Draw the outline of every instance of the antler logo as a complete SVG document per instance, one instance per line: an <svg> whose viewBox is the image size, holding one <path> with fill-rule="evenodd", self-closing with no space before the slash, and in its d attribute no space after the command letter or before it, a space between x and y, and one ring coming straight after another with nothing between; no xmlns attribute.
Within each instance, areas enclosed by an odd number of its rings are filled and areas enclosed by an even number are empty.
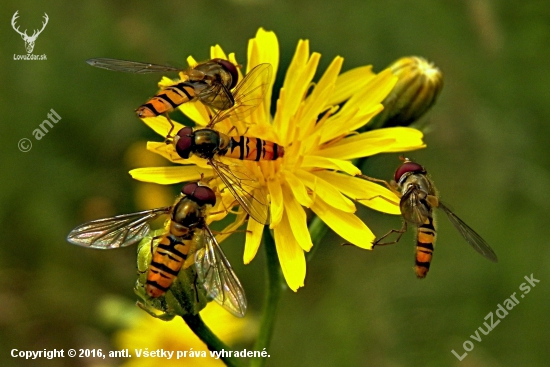
<svg viewBox="0 0 550 367"><path fill-rule="evenodd" d="M33 34L30 36L27 35L26 28L24 32L19 31L19 26L16 27L16 20L18 17L18 11L16 11L12 18L11 23L14 30L21 35L25 43L25 47L28 54L32 53L34 48L35 42L38 36L44 29L47 24L49 19L45 12L44 19L45 21L43 22L42 29L38 30L34 30Z"/></svg>

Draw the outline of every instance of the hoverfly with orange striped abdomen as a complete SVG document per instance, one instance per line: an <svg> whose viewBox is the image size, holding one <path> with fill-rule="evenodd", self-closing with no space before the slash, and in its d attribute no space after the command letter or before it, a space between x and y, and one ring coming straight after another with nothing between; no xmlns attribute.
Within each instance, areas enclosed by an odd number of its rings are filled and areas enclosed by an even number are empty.
<svg viewBox="0 0 550 367"><path fill-rule="evenodd" d="M468 243L479 253L490 261L497 262L497 256L484 239L465 223L444 204L440 201L435 188L424 167L406 158L402 158L403 162L397 169L393 180L389 182L362 175L356 176L371 181L383 183L400 198L399 206L403 219L403 227L398 230L392 230L373 242L374 246L394 244L398 242L407 229L408 222L417 227L415 272L418 278L424 278L428 273L433 254L436 234L433 213L433 208L440 208L445 212L450 221ZM392 233L398 233L396 240L389 242L381 242Z"/></svg>
<svg viewBox="0 0 550 367"><path fill-rule="evenodd" d="M163 65L106 58L96 58L87 60L88 64L96 67L110 70L142 74L160 72L181 72L181 80L176 80L170 85L165 87L135 111L140 118L153 117L169 113L182 104L190 101L199 100L205 105L215 110L223 110L231 108L235 102L231 90L237 86L239 76L236 65L229 61L219 58L212 59L188 69L181 69ZM245 83L263 73L266 68L272 67L268 64L261 64L249 72L247 76L241 83Z"/></svg>
<svg viewBox="0 0 550 367"><path fill-rule="evenodd" d="M187 183L183 188L174 205L140 212L91 221L78 226L69 233L67 239L71 244L100 249L112 249L132 245L146 237L150 230L149 223L162 215L169 215L169 229L166 233L151 240L152 258L147 275L146 292L149 297L156 298L163 296L168 291L182 268L186 269L194 264L197 276L197 282L203 287L209 298L214 300L234 315L240 317L244 316L247 306L245 294L241 284L206 222L207 211L216 204L216 195L209 187L194 183ZM152 248L154 240L158 240L156 248Z"/></svg>
<svg viewBox="0 0 550 367"><path fill-rule="evenodd" d="M260 64L270 66L263 68L264 72L250 79L250 72L243 81L234 89L234 106L228 109L218 111L204 128L176 127L172 121L168 120L171 126L164 142L171 144L179 157L187 160L192 154L206 160L238 202L253 219L262 224L270 224L267 197L253 180L253 176L244 163L236 164L234 160L249 161L273 161L284 156L284 148L277 143L254 137L243 135L231 135L236 129L235 125L222 133L217 125L230 117L234 117L247 128L254 124L248 122L244 119L262 103L271 77L271 66L267 64ZM177 133L173 136L169 135L176 129Z"/></svg>

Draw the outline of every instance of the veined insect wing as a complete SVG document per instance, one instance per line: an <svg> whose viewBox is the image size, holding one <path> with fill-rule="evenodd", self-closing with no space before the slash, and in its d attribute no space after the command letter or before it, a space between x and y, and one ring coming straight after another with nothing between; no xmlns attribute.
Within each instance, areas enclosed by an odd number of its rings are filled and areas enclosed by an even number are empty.
<svg viewBox="0 0 550 367"><path fill-rule="evenodd" d="M421 201L419 189L413 186L411 186L403 195L400 200L400 210L404 219L408 222L417 226L421 225L425 222L427 218L431 216L431 208L426 205Z"/></svg>
<svg viewBox="0 0 550 367"><path fill-rule="evenodd" d="M208 227L205 227L202 234L202 245L195 254L195 264L199 280L204 287L209 297L213 299L228 311L238 317L244 317L247 307L247 302L244 290L239 280L233 270L226 257L214 236Z"/></svg>
<svg viewBox="0 0 550 367"><path fill-rule="evenodd" d="M246 166L244 162L240 161L230 162L228 158L222 162L218 156L210 160L210 164L218 176L237 201L242 207L253 219L262 224L267 225L270 223L270 218L268 201L266 192L261 186L257 185L255 177Z"/></svg>
<svg viewBox="0 0 550 367"><path fill-rule="evenodd" d="M70 232L67 237L67 241L73 244L88 247L102 249L110 249L128 246L136 243L142 240L150 231L149 223L161 215L170 213L172 206L161 208L96 220L85 223L77 227Z"/></svg>
<svg viewBox="0 0 550 367"><path fill-rule="evenodd" d="M206 85L210 85L210 87L201 88L200 90L196 87L197 94L202 103L216 110L225 110L231 108L235 102L231 91L237 83L239 77L237 68L234 64L227 60L216 58L197 65L193 70L203 73L203 76L207 76L204 81Z"/></svg>
<svg viewBox="0 0 550 367"><path fill-rule="evenodd" d="M89 65L100 68L115 71L127 72L132 73L141 74L161 72L171 71L176 72L180 71L184 71L186 69L177 68L169 66L149 63L140 62L124 60L107 58L93 58L86 61Z"/></svg>
<svg viewBox="0 0 550 367"><path fill-rule="evenodd" d="M476 251L489 260L495 262L499 262L496 254L483 238L476 232L451 211L445 204L439 202L439 206L446 214L450 221L463 237Z"/></svg>
<svg viewBox="0 0 550 367"><path fill-rule="evenodd" d="M234 101L233 107L226 109L220 109L216 115L211 120L206 128L211 128L217 123L230 117L234 117L244 123L244 119L262 104L268 86L271 79L272 69L272 64L264 63L258 65L251 70L236 87L232 93Z"/></svg>

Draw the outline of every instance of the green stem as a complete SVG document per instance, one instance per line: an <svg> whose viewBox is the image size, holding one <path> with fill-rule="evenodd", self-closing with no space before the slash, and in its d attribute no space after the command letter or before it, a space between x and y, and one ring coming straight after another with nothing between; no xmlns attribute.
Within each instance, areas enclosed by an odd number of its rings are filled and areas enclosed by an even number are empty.
<svg viewBox="0 0 550 367"><path fill-rule="evenodd" d="M196 315L187 314L182 317L186 323L190 328L207 346L210 351L231 351L231 349L222 342L206 325L198 314ZM233 357L224 357L222 352L219 357L227 366L234 367L241 367L242 365L237 358Z"/></svg>
<svg viewBox="0 0 550 367"><path fill-rule="evenodd" d="M253 350L261 352L269 347L273 334L276 318L278 304L284 285L274 240L268 226L265 226L263 233L263 243L266 255L266 291L262 316L259 334ZM256 358L251 361L251 367L262 367L268 358Z"/></svg>
<svg viewBox="0 0 550 367"><path fill-rule="evenodd" d="M321 240L322 240L328 231L328 226L316 215L312 221L311 221L309 226L309 230L313 245L312 249L306 254L306 261L311 261L311 260L318 249L319 249Z"/></svg>

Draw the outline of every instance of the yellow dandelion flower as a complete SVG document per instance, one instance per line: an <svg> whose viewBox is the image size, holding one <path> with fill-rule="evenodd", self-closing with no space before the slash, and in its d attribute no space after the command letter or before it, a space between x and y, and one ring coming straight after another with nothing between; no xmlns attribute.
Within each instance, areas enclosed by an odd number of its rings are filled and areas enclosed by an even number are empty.
<svg viewBox="0 0 550 367"><path fill-rule="evenodd" d="M422 133L416 129L400 127L382 129L361 133L356 132L384 108L381 103L394 86L396 79L388 68L376 75L369 66L360 67L340 74L343 58L335 57L317 83L312 82L320 59L320 53L310 53L308 40L300 40L280 91L274 116L270 116L272 88L279 61L279 46L275 33L259 29L255 37L249 41L247 71L262 63L272 64L273 72L262 105L243 120L230 115L223 123L246 135L277 143L285 149L284 157L270 161L243 161L235 164L246 166L258 188L255 194L265 193L268 197L271 228L284 277L289 287L295 291L304 285L306 266L304 251L309 251L313 246L306 220L306 208L310 209L335 232L347 241L369 250L375 237L371 231L355 214L356 208L352 200L361 199L360 203L385 213L399 214L399 208L380 196L398 201L394 194L384 187L355 177L360 171L350 160L380 153L401 152L423 148ZM162 143L149 143L147 148L185 166L146 168L137 169L130 172L135 179L162 184L196 180L202 174L208 177L215 173L205 160L193 156L188 159L174 159L173 146ZM248 263L255 257L261 240L263 225L256 221L248 220L243 262ZM200 103L188 103L180 106L181 110L199 126L207 125L210 116ZM161 136L166 137L171 127L163 116L143 120ZM212 57L224 58L237 63L233 53L227 58L220 47L212 47ZM176 125L175 132L182 125Z"/></svg>

